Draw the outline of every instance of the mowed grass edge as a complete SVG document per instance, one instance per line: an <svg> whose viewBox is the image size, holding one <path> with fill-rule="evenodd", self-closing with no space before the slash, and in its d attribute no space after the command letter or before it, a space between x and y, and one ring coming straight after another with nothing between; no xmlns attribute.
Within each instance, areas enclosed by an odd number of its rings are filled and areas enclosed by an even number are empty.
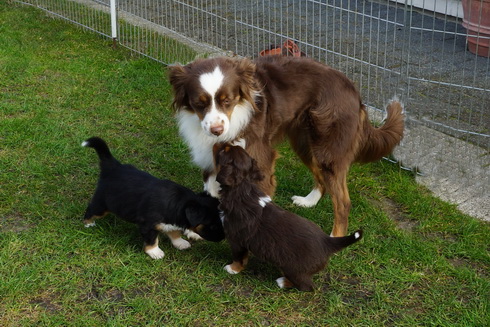
<svg viewBox="0 0 490 327"><path fill-rule="evenodd" d="M222 268L231 258L227 243L197 242L187 251L177 251L163 236L161 246L167 256L162 260L154 261L143 253L141 240L136 227L110 216L91 229L84 228L81 220L97 179L97 157L92 150L79 146L84 139L96 135L106 139L117 158L163 178L169 178L197 191L202 189L200 172L190 161L188 150L179 137L170 107L171 93L164 66L121 49L110 49L111 42L49 17L34 8L0 3L0 320L4 326L47 325L51 326L130 325L252 326L259 325L321 326L440 325L483 326L487 323L489 296L489 225L462 214L453 206L440 201L416 184L411 174L385 162L353 167L348 178L353 205L350 217L350 231L361 228L366 232L363 240L333 257L328 268L315 277L317 288L313 293L279 290L274 281L281 273L272 265L253 259L242 274L230 276ZM283 145L277 167L279 186L275 202L317 223L327 232L331 230L333 216L330 199L326 197L314 208L306 209L292 206L290 196L309 192L312 182L309 173L287 147Z"/></svg>

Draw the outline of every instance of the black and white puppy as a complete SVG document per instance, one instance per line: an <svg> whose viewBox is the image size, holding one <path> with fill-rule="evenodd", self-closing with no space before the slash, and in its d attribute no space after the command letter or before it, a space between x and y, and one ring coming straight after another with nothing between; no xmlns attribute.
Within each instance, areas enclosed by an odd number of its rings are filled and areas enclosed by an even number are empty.
<svg viewBox="0 0 490 327"><path fill-rule="evenodd" d="M87 228L95 225L95 219L103 217L106 213L112 213L127 221L137 224L139 228L144 241L144 252L154 259L160 259L164 257L164 253L158 246L158 232L166 233L175 248L182 250L188 248L192 245L187 241L181 238L183 232L190 239L204 239L217 242L224 239L224 232L218 208L219 201L205 193L196 194L191 190L172 181L155 177L128 164L122 164L113 157L105 141L97 137L92 137L83 142L82 146L95 148L100 160L100 174L96 190L84 216L84 223Z"/></svg>

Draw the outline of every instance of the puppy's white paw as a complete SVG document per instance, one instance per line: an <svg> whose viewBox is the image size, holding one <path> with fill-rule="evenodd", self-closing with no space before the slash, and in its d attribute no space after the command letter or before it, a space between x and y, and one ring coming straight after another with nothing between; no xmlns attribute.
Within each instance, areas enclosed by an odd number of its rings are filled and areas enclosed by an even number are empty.
<svg viewBox="0 0 490 327"><path fill-rule="evenodd" d="M94 222L90 222L92 223L86 223L84 226L87 228L96 226L96 223Z"/></svg>
<svg viewBox="0 0 490 327"><path fill-rule="evenodd" d="M188 237L188 238L192 240L199 241L203 240L203 238L198 234L192 231L188 230L187 229L184 233L184 235Z"/></svg>
<svg viewBox="0 0 490 327"><path fill-rule="evenodd" d="M277 285L281 288L285 288L286 282L285 283L286 278L285 277L281 277L277 279L276 280Z"/></svg>
<svg viewBox="0 0 490 327"><path fill-rule="evenodd" d="M145 252L153 259L161 259L165 256L164 251L162 251L158 246L146 251Z"/></svg>
<svg viewBox="0 0 490 327"><path fill-rule="evenodd" d="M172 243L174 247L180 250L182 250L187 249L191 247L191 244L187 241L181 238L177 238L177 239L172 240Z"/></svg>
<svg viewBox="0 0 490 327"><path fill-rule="evenodd" d="M305 197L297 196L293 196L292 199L294 204L299 206L306 207L312 207L316 205L320 199L321 199L322 195L321 191L319 189L315 188Z"/></svg>
<svg viewBox="0 0 490 327"><path fill-rule="evenodd" d="M224 271L225 270L230 274L238 274L239 272L232 269L231 266L232 265L227 265L224 267Z"/></svg>

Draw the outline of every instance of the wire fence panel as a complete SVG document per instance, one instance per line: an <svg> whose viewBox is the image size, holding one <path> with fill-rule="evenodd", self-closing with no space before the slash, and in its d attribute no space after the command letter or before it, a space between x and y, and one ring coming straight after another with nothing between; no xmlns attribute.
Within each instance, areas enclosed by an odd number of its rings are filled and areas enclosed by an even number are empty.
<svg viewBox="0 0 490 327"><path fill-rule="evenodd" d="M140 53L151 57L165 63L171 63L178 62L187 63L203 53L219 52L220 41L217 37L218 34L211 31L220 30L227 27L223 24L223 18L215 15L210 15L211 9L201 1L194 4L189 4L177 1L166 1L160 0L150 1L118 0L118 12L120 17L119 32L119 40L123 45ZM204 34L210 34L206 36L210 41L205 44L200 42Z"/></svg>
<svg viewBox="0 0 490 327"><path fill-rule="evenodd" d="M103 1L79 0L75 1L63 0L25 0L23 1L15 1L20 3L32 5L42 9L53 15L66 20L107 37L111 37L111 22L108 7Z"/></svg>
<svg viewBox="0 0 490 327"><path fill-rule="evenodd" d="M396 93L405 104L407 112L407 134L403 143L395 153L398 160L411 167L419 167L435 185L428 185L432 189L439 187L448 189L451 182L461 189L471 186L486 199L486 215L490 217L490 171L490 58L473 54L467 50L467 30L461 25L462 9L461 3L448 0L422 1L429 9L417 9L408 5L408 0L387 1L347 0L137 0L117 0L117 42L123 46L166 64L190 62L199 56L223 54L257 57L261 52L280 47L287 41L294 42L304 54L340 70L356 83L364 100L378 120L382 120L382 108ZM107 37L111 37L110 0L24 0L19 2L33 5ZM482 39L488 41L489 35L481 34ZM465 200L470 206L475 204L469 200Z"/></svg>

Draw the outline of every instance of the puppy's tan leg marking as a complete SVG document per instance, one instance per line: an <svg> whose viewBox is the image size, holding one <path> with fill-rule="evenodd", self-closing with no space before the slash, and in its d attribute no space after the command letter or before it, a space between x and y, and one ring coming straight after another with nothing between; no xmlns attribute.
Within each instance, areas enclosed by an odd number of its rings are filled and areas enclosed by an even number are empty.
<svg viewBox="0 0 490 327"><path fill-rule="evenodd" d="M164 253L158 246L158 241L159 241L158 237L157 237L154 244L145 244L144 247L144 252L148 254L151 258L156 259L161 259L164 257Z"/></svg>
<svg viewBox="0 0 490 327"><path fill-rule="evenodd" d="M94 227L96 225L95 221L96 219L100 219L102 218L109 213L108 210L106 213L105 211L102 215L98 216L95 215L88 219L85 219L83 222L85 227Z"/></svg>
<svg viewBox="0 0 490 327"><path fill-rule="evenodd" d="M184 235L189 239L191 239L195 241L200 241L204 239L200 236L200 235L195 232L191 230L186 229L184 232ZM198 225L201 226L203 225Z"/></svg>
<svg viewBox="0 0 490 327"><path fill-rule="evenodd" d="M242 264L242 263L234 261L230 264L225 266L224 269L230 274L237 274L241 272L245 267Z"/></svg>
<svg viewBox="0 0 490 327"><path fill-rule="evenodd" d="M244 270L248 262L248 252L243 258L241 261L234 261L230 264L225 266L224 269L230 274L237 274Z"/></svg>
<svg viewBox="0 0 490 327"><path fill-rule="evenodd" d="M277 279L276 278L276 282L280 288L291 288L295 286L285 277L281 277Z"/></svg>
<svg viewBox="0 0 490 327"><path fill-rule="evenodd" d="M183 232L179 231L176 230L174 231L165 232L170 239L174 247L180 250L182 250L187 249L191 247L191 244L187 241L181 238Z"/></svg>

